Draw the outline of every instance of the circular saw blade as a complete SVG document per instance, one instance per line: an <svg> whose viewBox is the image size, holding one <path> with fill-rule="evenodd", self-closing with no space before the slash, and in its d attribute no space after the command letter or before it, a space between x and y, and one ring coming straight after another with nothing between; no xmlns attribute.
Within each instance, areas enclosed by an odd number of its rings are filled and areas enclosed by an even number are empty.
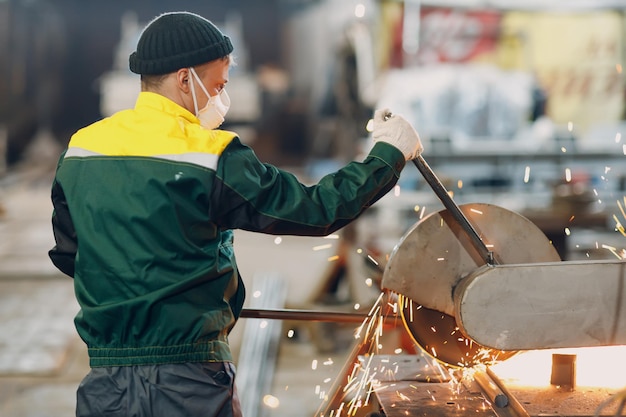
<svg viewBox="0 0 626 417"><path fill-rule="evenodd" d="M399 295L398 299L401 315L405 328L415 343L431 356L442 363L455 367L472 367L479 364L490 364L507 359L516 354L518 351L501 351L485 347L475 342L463 334L457 325L454 317L436 310L427 308L414 302L409 298Z"/></svg>
<svg viewBox="0 0 626 417"><path fill-rule="evenodd" d="M466 235L446 209L431 214L414 225L403 237L393 251L383 273L382 287L400 294L399 307L405 327L416 343L432 356L448 365L464 367L506 359L517 352L496 351L479 345L461 333L454 318L453 290L458 282L485 262L471 245ZM551 262L560 260L558 253L540 229L527 219L519 214L494 205L477 203L458 206L500 264Z"/></svg>

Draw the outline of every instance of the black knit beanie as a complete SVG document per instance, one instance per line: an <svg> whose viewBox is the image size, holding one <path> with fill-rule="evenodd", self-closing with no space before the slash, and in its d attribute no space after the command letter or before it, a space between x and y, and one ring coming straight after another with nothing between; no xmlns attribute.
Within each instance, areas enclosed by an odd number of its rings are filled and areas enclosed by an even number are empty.
<svg viewBox="0 0 626 417"><path fill-rule="evenodd" d="M131 71L137 74L156 75L170 73L182 68L191 67L212 61L227 56L234 50L229 38L222 33L212 22L196 14L188 12L173 12L160 15L146 26L139 39L136 51L129 56L129 66Z"/></svg>

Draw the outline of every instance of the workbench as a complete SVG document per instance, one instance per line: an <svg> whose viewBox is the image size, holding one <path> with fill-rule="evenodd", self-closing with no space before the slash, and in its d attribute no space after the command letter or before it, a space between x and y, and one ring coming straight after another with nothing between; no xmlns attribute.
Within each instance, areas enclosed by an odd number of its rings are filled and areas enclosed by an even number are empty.
<svg viewBox="0 0 626 417"><path fill-rule="evenodd" d="M501 379L491 371L477 373L470 377L456 379L452 377L444 378L446 371L431 358L422 354L415 356L407 355L389 356L383 355L370 361L370 367L384 367L398 369L395 373L390 372L384 373L387 377L379 381L379 385L375 390L375 398L381 411L387 417L462 417L466 416L485 417L543 417L548 416L571 417L592 417L602 403L616 394L618 390L612 388L596 387L577 387L572 391L564 390L551 385L539 387L519 386L512 380ZM613 403L603 408L598 416L613 416L616 412L617 405ZM452 371L458 375L460 370Z"/></svg>

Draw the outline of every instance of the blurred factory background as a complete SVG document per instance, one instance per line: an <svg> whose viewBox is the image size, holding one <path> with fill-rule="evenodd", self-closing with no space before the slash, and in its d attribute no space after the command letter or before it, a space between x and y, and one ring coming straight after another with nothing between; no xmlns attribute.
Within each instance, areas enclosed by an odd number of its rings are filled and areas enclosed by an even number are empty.
<svg viewBox="0 0 626 417"><path fill-rule="evenodd" d="M218 0L135 0L99 2L71 0L0 0L0 287L0 381L0 416L64 415L27 410L34 394L53 402L72 392L81 374L71 328L48 347L52 359L42 376L32 362L15 360L30 338L11 348L30 321L55 316L71 322L71 315L42 308L20 316L21 324L9 326L17 309L32 302L28 297L42 283L53 286L58 275L47 262L46 251L52 243L47 195L57 158L74 131L116 111L133 106L140 80L128 70L128 55L133 51L143 26L163 11L184 10L199 13L216 23L234 41L236 62L228 87L232 105L224 127L238 132L263 160L292 170L308 182L361 154L369 145L366 127L374 109L385 106L411 120L424 141L426 159L458 203L492 203L523 214L540 227L551 240L564 260L625 257L626 187L626 2L622 0ZM404 170L399 186L336 240L327 241L240 235L239 258L248 277L270 274L287 278L287 293L281 307L369 306L379 293L370 278L404 232L421 217L442 207L427 183L409 166ZM342 355L343 340L330 325L309 329L307 349L286 350L293 359L276 367L279 390L304 378L295 368L303 363L299 355ZM311 390L323 379L317 375L304 382L304 394L290 401L320 401ZM292 416L287 397L269 416ZM71 288L64 288L60 298L72 314ZM244 336L242 323L233 335L237 345ZM53 381L60 392L41 388ZM36 298L45 305L46 289ZM338 280L348 275L347 290Z"/></svg>
<svg viewBox="0 0 626 417"><path fill-rule="evenodd" d="M315 177L336 164L356 157L367 138L366 123L376 107L386 106L412 120L426 145L428 159L461 201L479 199L531 214L547 225L555 224L537 209L570 210L572 205L591 223L599 221L590 214L611 205L626 186L626 168L619 162L623 155L625 82L623 71L626 29L622 0L531 1L501 0L362 1L280 0L257 2L249 0L168 2L164 1L136 1L101 3L60 0L8 0L0 1L2 73L0 79L0 172L7 173L31 159L57 155L44 144L64 147L73 131L115 111L133 105L139 80L128 71L127 56L133 51L142 27L162 10L185 9L210 17L234 40L237 62L229 89L233 104L225 128L234 129L267 162L296 167ZM425 186L413 172L405 172L402 185L406 191L419 191Z"/></svg>

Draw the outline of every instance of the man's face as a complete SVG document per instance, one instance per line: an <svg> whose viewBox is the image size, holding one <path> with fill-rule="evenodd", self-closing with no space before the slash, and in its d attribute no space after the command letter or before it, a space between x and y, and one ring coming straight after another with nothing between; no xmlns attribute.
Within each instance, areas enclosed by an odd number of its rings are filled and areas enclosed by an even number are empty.
<svg viewBox="0 0 626 417"><path fill-rule="evenodd" d="M220 93L225 87L228 82L229 76L230 60L227 58L224 59L220 59L194 67L203 84L210 96L214 96ZM197 94L202 89L198 88L196 90L196 95L198 102L198 108L202 108L207 104L208 98L203 93Z"/></svg>

